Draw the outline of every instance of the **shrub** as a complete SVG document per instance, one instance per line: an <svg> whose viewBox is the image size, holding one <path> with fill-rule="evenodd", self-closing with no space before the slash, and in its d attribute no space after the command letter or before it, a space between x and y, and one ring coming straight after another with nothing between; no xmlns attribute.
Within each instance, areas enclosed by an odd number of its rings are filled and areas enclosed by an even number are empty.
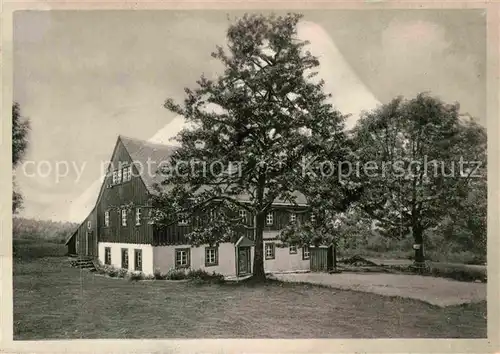
<svg viewBox="0 0 500 354"><path fill-rule="evenodd" d="M199 269L197 270L191 270L187 273L186 277L191 280L202 283L204 282L213 283L223 283L224 281L224 276L215 272L209 273L208 272L204 270Z"/></svg>
<svg viewBox="0 0 500 354"><path fill-rule="evenodd" d="M165 279L170 280L181 280L186 279L186 272L182 269L170 269L165 275Z"/></svg>
<svg viewBox="0 0 500 354"><path fill-rule="evenodd" d="M106 270L102 267L97 267L96 270L97 273L102 275L106 274Z"/></svg>
<svg viewBox="0 0 500 354"><path fill-rule="evenodd" d="M486 257L487 256L474 256L473 258L465 262L466 264L473 265L481 265L485 264L487 260Z"/></svg>
<svg viewBox="0 0 500 354"><path fill-rule="evenodd" d="M131 272L133 273L129 273L129 275L128 279L131 281L135 281L144 280L145 278L145 277L144 273L140 272Z"/></svg>
<svg viewBox="0 0 500 354"><path fill-rule="evenodd" d="M118 275L118 270L113 268L110 269L105 272L111 277L117 277Z"/></svg>
<svg viewBox="0 0 500 354"><path fill-rule="evenodd" d="M402 272L416 274L453 279L460 281L465 281L469 282L476 281L487 282L487 274L486 269L469 267L465 265L434 264L432 264L423 271L419 269L415 269L412 265L408 266L390 266L391 269L395 269Z"/></svg>
<svg viewBox="0 0 500 354"><path fill-rule="evenodd" d="M126 269L119 269L109 265L103 265L100 263L97 267L97 272L104 275L106 274L111 277L114 277L123 278L127 276L128 272Z"/></svg>
<svg viewBox="0 0 500 354"><path fill-rule="evenodd" d="M155 269L153 276L154 279L159 280L165 280L167 277L167 275L162 273L161 272L159 269Z"/></svg>
<svg viewBox="0 0 500 354"><path fill-rule="evenodd" d="M460 265L435 265L430 267L430 271L431 275L436 276L462 281L474 281L478 280L482 282L486 282L487 278L487 273L485 269L469 267Z"/></svg>
<svg viewBox="0 0 500 354"><path fill-rule="evenodd" d="M204 279L208 278L210 275L209 273L204 270L199 269L197 270L189 270L186 276L189 279L193 279L197 278Z"/></svg>

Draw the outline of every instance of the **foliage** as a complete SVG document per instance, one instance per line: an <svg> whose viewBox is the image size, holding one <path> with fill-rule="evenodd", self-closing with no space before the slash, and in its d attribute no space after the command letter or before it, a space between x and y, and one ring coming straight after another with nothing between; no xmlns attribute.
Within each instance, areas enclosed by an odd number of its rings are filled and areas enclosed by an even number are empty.
<svg viewBox="0 0 500 354"><path fill-rule="evenodd" d="M441 222L440 226L445 242L453 241L454 244L462 246L462 248L470 251L486 260L487 246L487 183L482 183L471 188L465 201L449 209L447 217Z"/></svg>
<svg viewBox="0 0 500 354"><path fill-rule="evenodd" d="M113 277L118 277L120 273L119 274L119 269L116 268L108 265L107 265L103 268L104 274L110 275L108 276Z"/></svg>
<svg viewBox="0 0 500 354"><path fill-rule="evenodd" d="M145 274L141 272L132 272L128 273L128 280L133 281L145 280L146 278Z"/></svg>
<svg viewBox="0 0 500 354"><path fill-rule="evenodd" d="M30 126L29 122L26 118L22 116L19 104L15 101L12 106L12 163L14 168L17 167L25 153L28 146L28 134Z"/></svg>
<svg viewBox="0 0 500 354"><path fill-rule="evenodd" d="M161 272L159 269L155 269L154 273L153 274L155 280L164 280L166 279L166 275L162 273Z"/></svg>
<svg viewBox="0 0 500 354"><path fill-rule="evenodd" d="M67 248L63 244L51 242L52 241L33 239L25 239L13 238L13 257L16 259L25 260L27 261L40 258L51 257L61 257L65 256L67 252Z"/></svg>
<svg viewBox="0 0 500 354"><path fill-rule="evenodd" d="M420 275L424 275L438 277L447 278L460 281L471 282L479 281L482 282L487 282L487 272L485 268L476 268L464 265L448 264L441 264L429 264L427 270L423 273L419 272ZM393 266L395 265L389 267L391 268L405 273L414 273L415 271L412 266Z"/></svg>
<svg viewBox="0 0 500 354"><path fill-rule="evenodd" d="M187 279L194 280L201 282L207 283L214 283L219 284L224 283L224 276L221 274L214 272L210 273L204 270L200 269L196 270L191 270L186 274Z"/></svg>
<svg viewBox="0 0 500 354"><path fill-rule="evenodd" d="M21 193L18 190L15 180L14 176L13 178L13 186L12 205L12 210L13 214L17 214L17 213L22 207L23 201L23 197Z"/></svg>
<svg viewBox="0 0 500 354"><path fill-rule="evenodd" d="M411 232L416 243L423 244L424 231L439 225L440 221L454 209L464 209L469 192L486 184L486 131L473 121L463 121L460 116L458 104L450 105L425 94L419 94L416 98L409 100L397 98L362 117L353 131L353 139L360 168L357 180L363 187L363 195L357 206L370 217L380 222L386 236L398 238ZM420 262L424 260L423 247L416 251L416 260Z"/></svg>
<svg viewBox="0 0 500 354"><path fill-rule="evenodd" d="M13 220L13 235L14 239L25 239L42 240L60 243L64 243L68 237L70 235L75 231L79 224L68 222L60 222L48 220L42 220L14 217Z"/></svg>
<svg viewBox="0 0 500 354"><path fill-rule="evenodd" d="M241 209L248 211L255 220L254 236L255 246L253 275L258 278L265 278L263 262L263 231L266 215L276 200L295 202L301 174L301 160L324 156L335 157L334 162L341 159L346 138L343 129L344 116L325 101L329 96L323 92L323 81L314 79L319 61L304 48L308 43L297 39L296 26L302 16L291 14L285 16L245 15L230 26L227 32L227 51L220 46L211 56L221 61L225 68L223 74L214 80L201 76L196 89L185 88L186 98L181 106L169 98L164 105L167 109L184 117L190 126L175 137L181 146L174 154L169 167L162 170L168 190L159 188L160 195L152 202L157 209L154 221L159 225L171 225L183 213L194 219L197 212L213 209L221 210L213 222L193 220L194 229L188 238L192 244L215 244L226 241L246 226L235 215Z"/></svg>
<svg viewBox="0 0 500 354"><path fill-rule="evenodd" d="M164 279L171 280L181 280L186 279L186 271L183 269L169 269L167 273L165 275Z"/></svg>
<svg viewBox="0 0 500 354"><path fill-rule="evenodd" d="M14 170L18 166L25 154L28 144L29 120L23 117L22 117L19 104L15 101L12 106L12 165ZM17 189L17 187L13 177L13 185L12 208L13 214L16 214L22 206L22 195Z"/></svg>

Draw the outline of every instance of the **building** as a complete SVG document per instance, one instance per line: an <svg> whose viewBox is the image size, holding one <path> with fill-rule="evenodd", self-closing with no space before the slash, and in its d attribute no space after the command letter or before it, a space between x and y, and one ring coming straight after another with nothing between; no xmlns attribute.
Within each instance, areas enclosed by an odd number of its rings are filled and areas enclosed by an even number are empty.
<svg viewBox="0 0 500 354"><path fill-rule="evenodd" d="M240 216L246 220L248 231L245 235L240 235L230 242L220 244L217 248L206 245L195 247L186 243L185 235L193 229L193 223L189 220L179 220L177 224L164 227L157 225L148 217L151 203L151 198L156 192L154 185L161 182L161 176L155 173L157 167L155 163L168 160L175 148L165 145L153 144L145 141L119 136L110 160L110 167L101 187L95 206L88 216L66 242L69 254L95 258L106 264L119 268L151 274L157 271L164 273L173 268L203 269L209 272L213 271L228 276L240 276L252 273L254 248L252 224L253 216L242 210ZM278 232L289 223L309 217L304 195L298 194L296 204L276 202L267 216L264 236L265 272L304 271L319 267L326 262L325 253L321 254L319 258L325 258L324 262L311 261L311 251L321 251L314 248L283 247L277 239Z"/></svg>

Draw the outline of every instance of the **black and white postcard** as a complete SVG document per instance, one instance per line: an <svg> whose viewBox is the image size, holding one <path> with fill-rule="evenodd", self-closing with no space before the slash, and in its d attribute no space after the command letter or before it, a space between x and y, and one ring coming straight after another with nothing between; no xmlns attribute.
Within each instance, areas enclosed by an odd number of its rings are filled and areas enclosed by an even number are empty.
<svg viewBox="0 0 500 354"><path fill-rule="evenodd" d="M179 2L50 2L5 2L3 7L1 169L1 347L4 352L129 352L266 353L297 352L460 352L493 353L499 351L499 211L498 140L499 8L493 3L464 2L418 3L355 1L351 3Z"/></svg>

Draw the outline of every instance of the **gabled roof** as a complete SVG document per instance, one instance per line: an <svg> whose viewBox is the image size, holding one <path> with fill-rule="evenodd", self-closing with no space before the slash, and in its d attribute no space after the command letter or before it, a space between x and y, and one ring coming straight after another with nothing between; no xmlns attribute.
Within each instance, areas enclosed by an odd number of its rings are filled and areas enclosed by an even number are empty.
<svg viewBox="0 0 500 354"><path fill-rule="evenodd" d="M77 232L79 227L75 230L75 231L68 236L65 242L65 246L68 245L69 241L74 237Z"/></svg>
<svg viewBox="0 0 500 354"><path fill-rule="evenodd" d="M74 231L74 232L70 234L67 238L65 242L65 246L67 245L72 238L78 231L82 225L84 225L85 222L89 217L95 210L95 206L94 206L87 217L82 221Z"/></svg>
<svg viewBox="0 0 500 354"><path fill-rule="evenodd" d="M178 147L177 146L158 144L138 139L120 135L119 137L130 156L133 162L143 166L143 168L137 168L146 187L151 194L156 194L157 190L153 186L160 185L164 178L157 171L158 167L167 163ZM294 192L293 194L296 198L295 202L300 205L307 205L306 197L301 192ZM234 198L243 202L250 200L250 195L243 193ZM292 205L289 201L276 200L274 205ZM196 192L200 193L208 187L201 188ZM150 174L148 171L148 160L150 167Z"/></svg>
<svg viewBox="0 0 500 354"><path fill-rule="evenodd" d="M158 168L163 164L167 163L169 159L178 147L167 145L157 144L146 141L120 135L119 137L134 163L143 167L138 167L138 170L146 187L151 194L157 193L153 185L162 183L163 179L160 174L156 173ZM148 160L150 168L148 172Z"/></svg>

